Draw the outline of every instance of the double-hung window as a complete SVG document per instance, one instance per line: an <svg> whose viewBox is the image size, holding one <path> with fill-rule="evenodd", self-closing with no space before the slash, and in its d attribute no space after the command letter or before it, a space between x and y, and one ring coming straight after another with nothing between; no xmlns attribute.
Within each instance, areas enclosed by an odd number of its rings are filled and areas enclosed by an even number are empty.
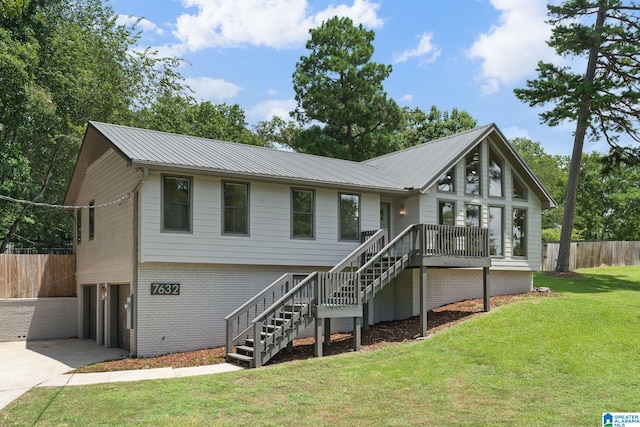
<svg viewBox="0 0 640 427"><path fill-rule="evenodd" d="M191 232L191 205L192 201L191 188L191 178L172 176L163 176L163 196L162 227L163 231L168 231Z"/></svg>
<svg viewBox="0 0 640 427"><path fill-rule="evenodd" d="M228 234L249 235L249 185L245 183L229 182L223 182L223 232Z"/></svg>
<svg viewBox="0 0 640 427"><path fill-rule="evenodd" d="M347 194L341 193L339 196L339 238L342 240L360 240L360 196L355 194Z"/></svg>
<svg viewBox="0 0 640 427"><path fill-rule="evenodd" d="M314 238L314 226L315 194L313 190L301 189L292 189L292 217L291 233L293 238Z"/></svg>

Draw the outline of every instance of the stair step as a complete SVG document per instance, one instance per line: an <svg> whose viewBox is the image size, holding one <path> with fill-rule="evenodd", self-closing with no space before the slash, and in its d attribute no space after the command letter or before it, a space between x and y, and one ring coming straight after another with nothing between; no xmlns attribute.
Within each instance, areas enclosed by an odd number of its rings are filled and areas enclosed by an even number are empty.
<svg viewBox="0 0 640 427"><path fill-rule="evenodd" d="M236 353L243 355L252 357L253 355L253 347L247 346L242 346L238 345L237 347L236 345Z"/></svg>
<svg viewBox="0 0 640 427"><path fill-rule="evenodd" d="M227 353L227 354L226 358L228 362L233 363L235 362L240 365L247 366L250 368L254 367L253 366L253 357L240 354L236 353Z"/></svg>

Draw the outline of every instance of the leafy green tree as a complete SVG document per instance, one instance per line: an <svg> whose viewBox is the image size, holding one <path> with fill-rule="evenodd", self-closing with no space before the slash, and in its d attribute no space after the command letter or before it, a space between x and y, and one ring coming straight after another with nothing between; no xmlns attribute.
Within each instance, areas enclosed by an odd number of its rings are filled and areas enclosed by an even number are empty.
<svg viewBox="0 0 640 427"><path fill-rule="evenodd" d="M298 151L359 161L392 151L399 147L398 140L392 136L400 127L402 118L401 110L393 100L388 98L382 83L392 72L391 66L372 62L374 32L364 29L362 25L356 27L350 18L333 17L317 28L309 30L311 37L306 44L309 54L300 58L293 76L293 84L298 105L292 115L304 128L291 142L292 147Z"/></svg>
<svg viewBox="0 0 640 427"><path fill-rule="evenodd" d="M192 98L177 94L168 94L159 98L151 105L132 114L131 125L149 129L241 143L255 145L265 145L265 141L248 129L244 112L237 104L231 105L223 104L215 105L208 101L197 103Z"/></svg>
<svg viewBox="0 0 640 427"><path fill-rule="evenodd" d="M571 232L573 228L581 160L585 138L588 133L593 140L603 137L612 145L617 146L620 134L625 134L639 142L640 136L636 127L640 112L638 102L640 98L640 64L638 60L640 51L640 6L634 1L608 0L567 0L559 5L547 5L550 21L554 26L549 44L562 57L586 57L587 61L584 73L542 62L538 64L538 79L527 81L527 88L514 90L517 97L533 106L551 105L551 109L540 114L543 122L553 127L567 120L576 122L560 244L556 271L568 271L569 265Z"/></svg>
<svg viewBox="0 0 640 427"><path fill-rule="evenodd" d="M10 5L21 3L19 13L14 13L4 7L7 3L0 5L0 151L0 189L4 195L33 202L60 203L66 190L86 123L89 119L119 123L127 122L133 110L147 106L161 94L181 92L183 88L181 77L175 70L181 61L174 58L161 58L149 50L139 52L132 49L140 36L134 30L117 24L113 10L103 6L100 0L33 0L29 2L12 1ZM30 205L0 201L0 254L12 240L31 242L60 239L71 234L71 218L56 210L35 208Z"/></svg>
<svg viewBox="0 0 640 427"><path fill-rule="evenodd" d="M581 184L577 196L576 228L581 230L583 238L589 240L640 240L640 218L637 214L640 210L640 165L621 163L612 168L608 173L603 173L606 166L604 157L596 152L582 156Z"/></svg>
<svg viewBox="0 0 640 427"><path fill-rule="evenodd" d="M402 148L408 147L447 136L476 127L477 122L470 114L465 111L459 111L456 107L450 112L437 110L436 106L432 106L428 114L424 111L417 107L412 109L405 107L402 109L404 121L404 126L398 131L397 136L401 141Z"/></svg>
<svg viewBox="0 0 640 427"><path fill-rule="evenodd" d="M564 206L564 201L568 176L567 167L569 161L569 157L551 155L545 152L540 143L531 140L527 138L514 138L510 142L513 147L518 153L558 204L558 208L544 210L542 214L542 220L543 240L548 241L558 241L560 236L560 232Z"/></svg>

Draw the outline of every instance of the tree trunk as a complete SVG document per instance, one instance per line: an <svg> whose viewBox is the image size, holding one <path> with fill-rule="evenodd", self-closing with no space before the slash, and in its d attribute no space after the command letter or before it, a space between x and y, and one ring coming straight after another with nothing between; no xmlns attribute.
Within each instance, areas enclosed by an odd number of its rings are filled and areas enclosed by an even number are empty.
<svg viewBox="0 0 640 427"><path fill-rule="evenodd" d="M565 204L556 270L558 272L568 272L569 268L571 237L573 229L581 160L586 132L590 119L590 109L592 98L588 91L584 93L578 113L572 156L570 166ZM590 48L587 68L583 83L585 87L592 85L595 79L596 63L599 53L600 41L596 40L595 44ZM594 29L595 34L599 34L604 24L607 8L606 1L599 1L599 8Z"/></svg>

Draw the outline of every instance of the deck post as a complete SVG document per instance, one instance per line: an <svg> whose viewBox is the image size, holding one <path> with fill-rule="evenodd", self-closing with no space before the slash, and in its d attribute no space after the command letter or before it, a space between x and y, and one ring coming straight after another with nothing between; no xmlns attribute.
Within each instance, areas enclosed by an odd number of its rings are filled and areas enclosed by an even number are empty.
<svg viewBox="0 0 640 427"><path fill-rule="evenodd" d="M322 357L322 339L323 319L316 317L315 322L315 336L314 357Z"/></svg>
<svg viewBox="0 0 640 427"><path fill-rule="evenodd" d="M331 345L331 318L325 318L324 321L324 344L328 347L332 346Z"/></svg>
<svg viewBox="0 0 640 427"><path fill-rule="evenodd" d="M425 246L425 241L426 225L423 224L418 235L419 240L418 244L420 259L420 303L419 301L420 311L419 319L420 327L420 337L427 337L427 314L428 310L427 301L427 269L424 264Z"/></svg>
<svg viewBox="0 0 640 427"><path fill-rule="evenodd" d="M368 302L363 304L363 311L362 326L364 331L367 331L369 328L369 304Z"/></svg>
<svg viewBox="0 0 640 427"><path fill-rule="evenodd" d="M420 325L420 337L427 337L427 314L428 310L427 301L427 269L425 266L421 266L420 269L420 303L419 301L420 309L419 321Z"/></svg>
<svg viewBox="0 0 640 427"><path fill-rule="evenodd" d="M361 333L362 321L362 317L354 317L353 320L353 347L354 351L360 351L361 341Z"/></svg>
<svg viewBox="0 0 640 427"><path fill-rule="evenodd" d="M483 287L484 307L484 311L489 313L490 309L490 289L489 272L489 268L487 267L483 267Z"/></svg>

